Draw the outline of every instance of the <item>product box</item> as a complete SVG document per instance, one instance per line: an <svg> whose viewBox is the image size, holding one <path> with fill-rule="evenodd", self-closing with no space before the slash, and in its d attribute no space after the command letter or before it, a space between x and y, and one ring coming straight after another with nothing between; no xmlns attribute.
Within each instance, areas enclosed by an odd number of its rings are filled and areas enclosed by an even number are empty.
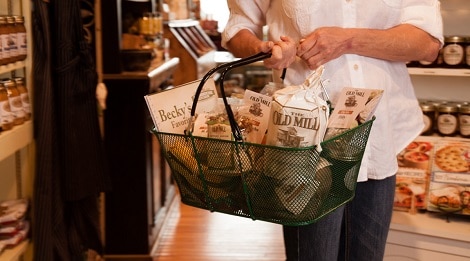
<svg viewBox="0 0 470 261"><path fill-rule="evenodd" d="M427 201L427 193L431 169L431 165L433 157L433 150L436 144L440 139L439 137L423 136L419 136L404 149L397 157L399 165L399 168L396 175L396 187L394 203L394 209L397 210L414 212L417 210L425 210Z"/></svg>
<svg viewBox="0 0 470 261"><path fill-rule="evenodd" d="M431 178L429 188L427 210L432 211L443 212L457 214L470 215L470 139L446 138L442 138L436 145L434 149L434 157L431 172Z"/></svg>
<svg viewBox="0 0 470 261"><path fill-rule="evenodd" d="M163 132L181 134L187 129L191 115L191 111L196 91L201 81L197 80L162 92L154 93L144 96L146 102L151 116L157 130ZM196 113L205 113L213 110L217 105L218 97L214 80L210 77L205 83L199 96L196 108Z"/></svg>

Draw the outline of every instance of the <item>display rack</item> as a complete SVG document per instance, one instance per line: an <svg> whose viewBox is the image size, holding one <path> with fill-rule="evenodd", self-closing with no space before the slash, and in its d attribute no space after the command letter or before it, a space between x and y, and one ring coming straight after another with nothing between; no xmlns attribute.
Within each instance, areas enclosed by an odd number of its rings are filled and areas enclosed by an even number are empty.
<svg viewBox="0 0 470 261"><path fill-rule="evenodd" d="M26 197L31 197L32 193L32 183L34 159L32 145L34 143L33 134L33 121L29 120L18 126L16 126L10 130L0 132L0 139L0 201ZM31 5L30 1L4 0L0 0L0 6L1 14L22 14L25 18L25 25L27 32L27 42L32 44L31 33ZM25 60L0 66L0 74L1 78L15 76L25 77L28 91L32 89L30 84L32 48L30 46L27 51L27 59ZM25 240L13 248L8 248L0 254L0 260L5 261L9 261L24 260L30 246L29 240Z"/></svg>

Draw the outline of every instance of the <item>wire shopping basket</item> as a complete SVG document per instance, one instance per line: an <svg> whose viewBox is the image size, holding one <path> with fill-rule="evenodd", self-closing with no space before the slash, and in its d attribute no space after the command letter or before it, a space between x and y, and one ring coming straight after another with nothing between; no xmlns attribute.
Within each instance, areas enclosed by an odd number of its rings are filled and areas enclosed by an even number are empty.
<svg viewBox="0 0 470 261"><path fill-rule="evenodd" d="M178 186L182 203L202 209L285 225L304 225L312 223L349 201L354 197L358 172L374 118L354 128L321 143L321 151L315 146L296 148L279 147L245 142L223 91L223 78L229 69L267 58L270 54L261 53L244 59L220 65L214 68L203 77L196 92L191 110L191 116L195 115L198 98L205 81L213 74L222 70L220 89L235 140L231 141L195 136L190 132L180 134L160 132L154 128L152 131L160 142L164 155L172 171L172 175ZM215 159L217 166L213 164Z"/></svg>

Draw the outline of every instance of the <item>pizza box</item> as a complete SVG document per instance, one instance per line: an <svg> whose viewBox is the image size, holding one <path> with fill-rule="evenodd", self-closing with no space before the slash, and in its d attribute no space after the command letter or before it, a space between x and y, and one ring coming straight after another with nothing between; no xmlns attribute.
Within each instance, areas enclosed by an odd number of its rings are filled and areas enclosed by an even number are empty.
<svg viewBox="0 0 470 261"><path fill-rule="evenodd" d="M428 197L427 210L432 211L456 214L470 215L470 140L461 138L442 138L436 145L434 149L434 156L431 168L431 177L429 186Z"/></svg>
<svg viewBox="0 0 470 261"><path fill-rule="evenodd" d="M399 168L396 174L396 182L394 204L394 210L407 211L413 213L417 210L425 210L427 201L426 197L427 195L434 146L440 139L439 137L427 136L419 136L397 155Z"/></svg>

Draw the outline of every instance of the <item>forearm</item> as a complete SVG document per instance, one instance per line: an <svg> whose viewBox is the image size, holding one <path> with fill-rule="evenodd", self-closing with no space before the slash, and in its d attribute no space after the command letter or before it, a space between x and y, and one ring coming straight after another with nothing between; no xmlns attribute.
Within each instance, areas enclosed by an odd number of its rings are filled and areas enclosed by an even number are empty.
<svg viewBox="0 0 470 261"><path fill-rule="evenodd" d="M349 53L381 59L393 61L414 61L423 60L431 62L434 61L438 54L440 46L440 42L426 32L408 24L403 24L387 30L365 29L346 29L346 34L350 35L351 40L345 49L345 53Z"/></svg>
<svg viewBox="0 0 470 261"><path fill-rule="evenodd" d="M249 56L261 52L261 46L263 42L258 38L254 34L248 30L245 29L240 31L227 42L227 47L230 52L236 57L240 57L240 58Z"/></svg>

